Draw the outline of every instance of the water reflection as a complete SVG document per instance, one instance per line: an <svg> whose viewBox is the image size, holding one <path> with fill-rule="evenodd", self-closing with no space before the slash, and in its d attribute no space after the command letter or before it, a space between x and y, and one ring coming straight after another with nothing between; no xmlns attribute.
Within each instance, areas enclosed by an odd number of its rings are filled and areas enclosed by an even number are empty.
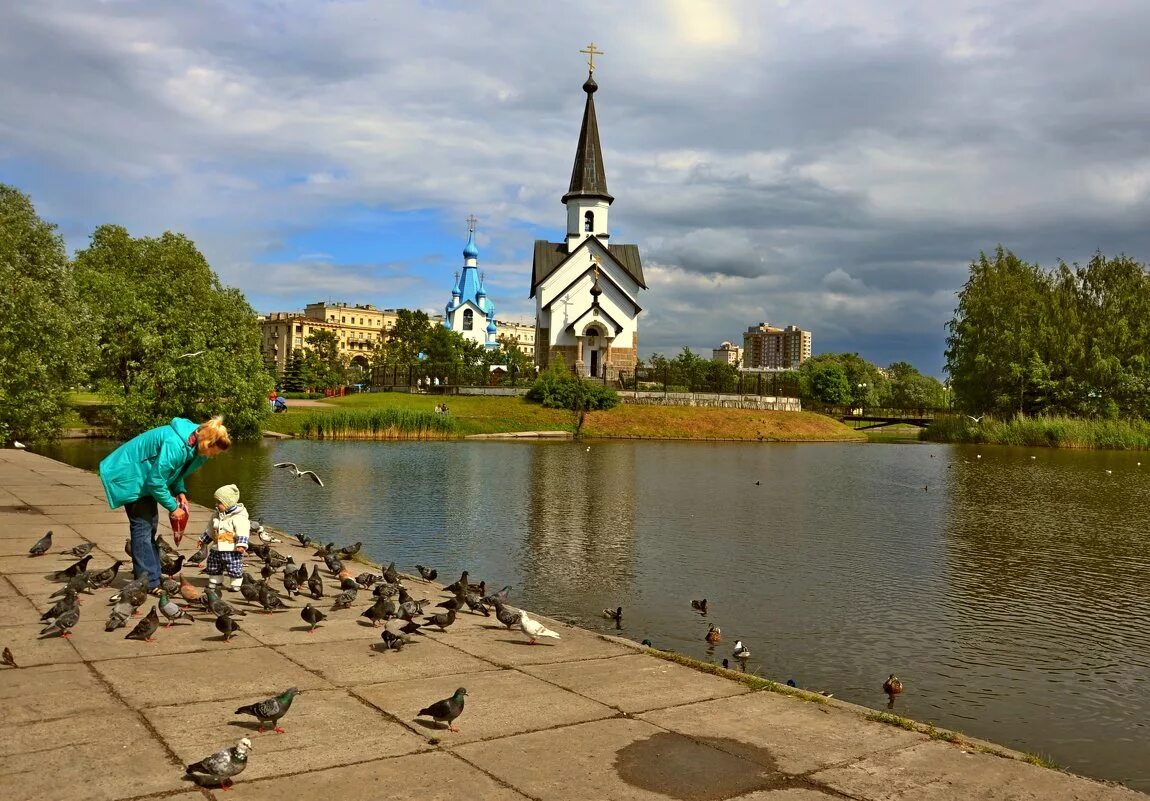
<svg viewBox="0 0 1150 801"><path fill-rule="evenodd" d="M188 484L193 498L206 506L218 485L237 482L255 513L274 525L340 543L363 539L367 555L411 569L419 561L451 582L464 567L493 586L513 584L512 601L534 611L750 671L880 709L889 703L881 682L894 672L906 683L894 706L902 714L1045 755L1070 769L1150 790L1150 747L1143 736L1150 705L1147 688L1150 544L1144 534L1148 479L1135 454L915 445L783 445L629 442L595 444L590 451L571 443L322 443L283 441L238 447L204 466ZM64 442L53 454L92 469L109 445ZM324 489L269 468L274 461L292 461L325 477ZM736 639L753 653L745 667L732 658ZM705 642L709 623L722 627L722 642ZM624 607L620 628L601 611ZM691 607L691 599L709 599L706 617Z"/></svg>

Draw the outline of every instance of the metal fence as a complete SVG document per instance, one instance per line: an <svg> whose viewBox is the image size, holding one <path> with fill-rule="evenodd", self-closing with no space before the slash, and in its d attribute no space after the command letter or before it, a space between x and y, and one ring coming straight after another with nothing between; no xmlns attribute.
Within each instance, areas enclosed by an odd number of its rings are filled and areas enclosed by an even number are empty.
<svg viewBox="0 0 1150 801"><path fill-rule="evenodd" d="M439 365L422 363L414 366L377 366L370 368L370 385L374 389L428 392L434 394L454 394L462 386L482 386L487 387L502 386L515 387L528 386L535 381L536 372L533 368L527 371L495 369L482 365Z"/></svg>

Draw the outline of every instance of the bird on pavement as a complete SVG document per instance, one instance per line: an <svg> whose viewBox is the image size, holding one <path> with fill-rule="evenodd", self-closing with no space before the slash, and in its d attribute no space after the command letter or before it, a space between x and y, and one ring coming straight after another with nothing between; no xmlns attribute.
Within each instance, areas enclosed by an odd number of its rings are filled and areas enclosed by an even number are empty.
<svg viewBox="0 0 1150 801"><path fill-rule="evenodd" d="M456 612L453 608L445 613L438 613L428 616L426 625L435 625L439 627L441 631L446 631L448 626L452 625L456 619Z"/></svg>
<svg viewBox="0 0 1150 801"><path fill-rule="evenodd" d="M462 714L464 707L464 700L467 693L465 688L459 687L450 698L438 701L420 710L416 716L429 716L439 723L447 723L449 730L455 732L460 730L452 723Z"/></svg>
<svg viewBox="0 0 1150 801"><path fill-rule="evenodd" d="M1 664L15 668L19 667L15 661L14 657L10 648L6 646L0 655L0 664Z"/></svg>
<svg viewBox="0 0 1150 801"><path fill-rule="evenodd" d="M98 571L89 573L88 578L89 583L92 588L98 589L110 586L115 579L120 568L124 563L122 560L115 560L113 564L108 568Z"/></svg>
<svg viewBox="0 0 1150 801"><path fill-rule="evenodd" d="M131 639L140 640L151 643L156 642L153 636L159 627L158 607L154 605L147 615L140 620L132 631L125 635L125 639Z"/></svg>
<svg viewBox="0 0 1150 801"><path fill-rule="evenodd" d="M233 783L233 778L246 768L249 754L253 747L249 738L243 737L235 746L223 749L195 763L185 766L185 778L193 781L198 785L204 787L218 787L222 790L228 790Z"/></svg>
<svg viewBox="0 0 1150 801"><path fill-rule="evenodd" d="M318 566L313 566L313 571L307 581L308 587L314 599L322 598L324 594L324 586L322 578L318 571Z"/></svg>
<svg viewBox="0 0 1150 801"><path fill-rule="evenodd" d="M66 582L71 579L82 573L86 573L88 565L92 558L91 554L85 556L64 570L56 571L46 576L47 581Z"/></svg>
<svg viewBox="0 0 1150 801"><path fill-rule="evenodd" d="M521 612L515 609L504 606L502 602L497 599L494 603L497 619L510 630L514 626L519 624Z"/></svg>
<svg viewBox="0 0 1150 801"><path fill-rule="evenodd" d="M53 532L50 530L35 542L29 550L30 556L39 556L45 554L51 547Z"/></svg>
<svg viewBox="0 0 1150 801"><path fill-rule="evenodd" d="M520 611L519 625L524 634L530 637L530 644L535 645L538 637L548 637L556 639L560 639L560 635L552 630L548 629L541 623L530 618L526 611Z"/></svg>
<svg viewBox="0 0 1150 801"><path fill-rule="evenodd" d="M180 587L179 591L182 598L190 603L200 603L203 593L201 589L191 584L181 573L179 576L180 583Z"/></svg>
<svg viewBox="0 0 1150 801"><path fill-rule="evenodd" d="M297 688L291 687L279 695L250 705L242 706L235 711L236 715L244 714L251 715L259 721L258 733L263 733L266 725L270 725L276 733L284 733L283 729L278 725L279 720L287 714L295 697L299 692Z"/></svg>
<svg viewBox="0 0 1150 801"><path fill-rule="evenodd" d="M129 601L123 600L114 605L105 624L105 631L110 632L125 626L128 619L133 615L135 608Z"/></svg>
<svg viewBox="0 0 1150 801"><path fill-rule="evenodd" d="M320 478L314 471L308 470L301 471L295 463L287 462L282 463L275 463L272 467L279 468L287 468L295 478L308 477L318 485L323 488L324 484Z"/></svg>
<svg viewBox="0 0 1150 801"><path fill-rule="evenodd" d="M229 616L225 615L221 615L216 618L215 627L223 635L223 642L229 642L235 631L240 630L239 623Z"/></svg>
<svg viewBox="0 0 1150 801"><path fill-rule="evenodd" d="M333 598L334 602L331 611L350 608L350 605L355 602L358 592L357 588L348 588Z"/></svg>
<svg viewBox="0 0 1150 801"><path fill-rule="evenodd" d="M51 623L41 631L39 636L43 637L55 633L62 637L66 638L71 636L70 629L79 621L80 610L79 606L73 605L66 610Z"/></svg>
<svg viewBox="0 0 1150 801"><path fill-rule="evenodd" d="M57 617L69 608L77 603L77 591L66 588L64 595L49 609L40 616L41 623Z"/></svg>
<svg viewBox="0 0 1150 801"><path fill-rule="evenodd" d="M325 620L327 616L321 611L315 608L310 603L301 609L301 617L310 627L307 633L312 635L316 627L321 621Z"/></svg>
<svg viewBox="0 0 1150 801"><path fill-rule="evenodd" d="M93 549L94 545L91 543L83 543L72 548L61 552L61 555L69 555L78 558L85 556Z"/></svg>
<svg viewBox="0 0 1150 801"><path fill-rule="evenodd" d="M438 574L436 569L428 569L421 565L415 565L416 568L423 580L428 581L434 581Z"/></svg>
<svg viewBox="0 0 1150 801"><path fill-rule="evenodd" d="M161 612L168 621L166 628L170 628L175 621L184 618L193 623L195 622L194 617L169 598L166 592L161 591L158 605Z"/></svg>

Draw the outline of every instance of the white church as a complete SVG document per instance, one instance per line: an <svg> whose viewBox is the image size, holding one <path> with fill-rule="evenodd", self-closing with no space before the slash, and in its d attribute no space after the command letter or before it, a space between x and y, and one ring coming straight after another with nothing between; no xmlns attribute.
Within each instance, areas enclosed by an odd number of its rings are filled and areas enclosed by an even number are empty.
<svg viewBox="0 0 1150 801"><path fill-rule="evenodd" d="M567 210L566 236L563 242L535 241L530 296L536 299L535 362L541 369L555 363L563 363L580 375L615 380L621 371L633 373L637 362L639 293L646 288L637 244L610 244L609 209L614 199L607 188L593 96L598 87L593 77L595 48L589 47L589 77L583 85L587 98L569 188L561 200Z"/></svg>

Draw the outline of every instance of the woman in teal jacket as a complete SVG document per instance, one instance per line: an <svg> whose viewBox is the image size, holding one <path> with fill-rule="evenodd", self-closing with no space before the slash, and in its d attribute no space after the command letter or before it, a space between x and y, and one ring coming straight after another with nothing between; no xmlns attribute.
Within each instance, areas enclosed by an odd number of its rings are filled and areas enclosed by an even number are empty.
<svg viewBox="0 0 1150 801"><path fill-rule="evenodd" d="M198 426L187 419L175 418L167 425L149 430L124 443L100 462L99 472L110 508L124 507L128 518L134 575L138 578L146 576L150 590L158 587L161 581L159 548L157 542L158 506L162 505L177 520L187 515L185 479L208 459L228 449L232 440L218 415Z"/></svg>

